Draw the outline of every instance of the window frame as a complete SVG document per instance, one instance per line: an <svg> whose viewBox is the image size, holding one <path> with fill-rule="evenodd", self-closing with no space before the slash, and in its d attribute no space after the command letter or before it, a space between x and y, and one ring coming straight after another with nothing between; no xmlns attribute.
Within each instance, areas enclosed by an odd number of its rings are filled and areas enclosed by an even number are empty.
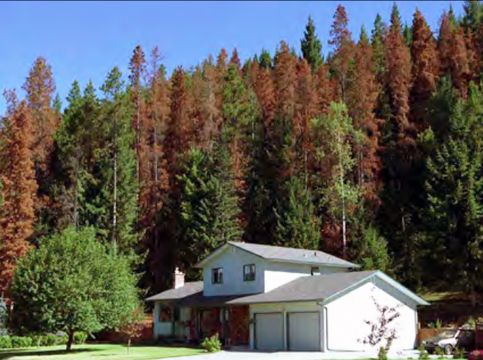
<svg viewBox="0 0 483 360"><path fill-rule="evenodd" d="M217 268L213 268L212 271L212 276L211 280L212 284L223 284L223 267L219 267ZM215 272L217 275L217 280L219 280L215 282Z"/></svg>
<svg viewBox="0 0 483 360"><path fill-rule="evenodd" d="M247 264L243 265L243 274L242 272L244 282L248 282L255 281L256 279L256 265L254 264ZM253 266L253 272L246 273L245 270L246 269L252 269ZM252 277L248 278L246 277L250 275L252 275Z"/></svg>

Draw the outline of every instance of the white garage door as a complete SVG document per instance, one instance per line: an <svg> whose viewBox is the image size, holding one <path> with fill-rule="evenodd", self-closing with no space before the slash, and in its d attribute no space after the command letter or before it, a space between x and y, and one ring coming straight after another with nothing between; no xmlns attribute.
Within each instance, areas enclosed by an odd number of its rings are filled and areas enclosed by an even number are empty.
<svg viewBox="0 0 483 360"><path fill-rule="evenodd" d="M288 314L288 344L289 350L296 351L320 351L321 348L320 343L320 318L318 312L295 312Z"/></svg>
<svg viewBox="0 0 483 360"><path fill-rule="evenodd" d="M259 313L255 315L255 342L257 350L266 350L271 351L284 349L283 330L283 317L282 313L269 313L265 314Z"/></svg>

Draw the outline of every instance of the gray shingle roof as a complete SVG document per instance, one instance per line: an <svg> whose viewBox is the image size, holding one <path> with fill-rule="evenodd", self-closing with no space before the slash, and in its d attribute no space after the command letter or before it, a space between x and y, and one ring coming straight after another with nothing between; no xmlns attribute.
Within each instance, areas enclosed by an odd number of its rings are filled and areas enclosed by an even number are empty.
<svg viewBox="0 0 483 360"><path fill-rule="evenodd" d="M197 293L203 292L203 281L197 282L186 282L183 286L176 289L171 289L160 293L150 297L145 300L150 301L161 300L165 301L172 300L176 300L190 296L191 296Z"/></svg>
<svg viewBox="0 0 483 360"><path fill-rule="evenodd" d="M305 263L309 264L330 266L350 268L355 268L360 266L320 251L274 246L230 241L228 243L239 248L259 256L267 260L288 262L295 263Z"/></svg>
<svg viewBox="0 0 483 360"><path fill-rule="evenodd" d="M353 272L344 272L324 275L312 276L306 276L298 278L269 292L248 296L238 299L233 300L228 302L228 305L285 302L308 301L321 301L330 297L374 275L378 271L357 271Z"/></svg>

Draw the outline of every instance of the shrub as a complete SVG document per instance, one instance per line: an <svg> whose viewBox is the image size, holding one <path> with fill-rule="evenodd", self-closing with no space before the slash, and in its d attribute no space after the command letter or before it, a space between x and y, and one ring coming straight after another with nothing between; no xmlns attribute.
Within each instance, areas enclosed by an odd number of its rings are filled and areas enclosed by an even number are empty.
<svg viewBox="0 0 483 360"><path fill-rule="evenodd" d="M11 339L11 347L14 348L22 348L31 347L32 345L32 338L27 336L12 336Z"/></svg>
<svg viewBox="0 0 483 360"><path fill-rule="evenodd" d="M464 349L458 348L460 347L455 347L453 357L455 359L463 359L464 357L465 352Z"/></svg>
<svg viewBox="0 0 483 360"><path fill-rule="evenodd" d="M378 353L378 360L387 360L387 352L385 348L386 347L381 346Z"/></svg>
<svg viewBox="0 0 483 360"><path fill-rule="evenodd" d="M218 352L221 350L221 342L220 342L218 333L217 333L209 338L205 338L201 344L202 347L206 350L211 353Z"/></svg>
<svg viewBox="0 0 483 360"><path fill-rule="evenodd" d="M42 346L43 344L43 336L41 335L33 335L32 338L32 345L38 347Z"/></svg>
<svg viewBox="0 0 483 360"><path fill-rule="evenodd" d="M85 343L87 339L87 333L83 332L77 332L75 333L74 334L74 344L76 344L80 345Z"/></svg>
<svg viewBox="0 0 483 360"><path fill-rule="evenodd" d="M438 357L440 359L444 358L444 353L443 349L438 346L435 349L435 353Z"/></svg>
<svg viewBox="0 0 483 360"><path fill-rule="evenodd" d="M429 359L429 354L427 350L421 345L418 349L419 351L419 359L421 360L425 360Z"/></svg>
<svg viewBox="0 0 483 360"><path fill-rule="evenodd" d="M0 349L10 349L12 346L11 340L10 336L0 336Z"/></svg>
<svg viewBox="0 0 483 360"><path fill-rule="evenodd" d="M483 351L481 350L475 350L471 352L468 357L468 360L482 360L483 358Z"/></svg>
<svg viewBox="0 0 483 360"><path fill-rule="evenodd" d="M44 336L43 335L41 345L44 346L48 346L61 345L65 344L65 340L64 338L54 334L48 334Z"/></svg>

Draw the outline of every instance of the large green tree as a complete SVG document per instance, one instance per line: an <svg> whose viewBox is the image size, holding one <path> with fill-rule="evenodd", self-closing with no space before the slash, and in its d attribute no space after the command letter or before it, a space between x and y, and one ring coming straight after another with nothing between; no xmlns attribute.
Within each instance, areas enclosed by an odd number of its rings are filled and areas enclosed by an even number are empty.
<svg viewBox="0 0 483 360"><path fill-rule="evenodd" d="M301 41L301 49L303 56L307 61L311 67L313 72L315 73L317 69L323 61L322 50L322 43L318 38L315 31L315 25L313 21L312 17L309 16L307 25L306 26L304 34L304 37Z"/></svg>
<svg viewBox="0 0 483 360"><path fill-rule="evenodd" d="M13 280L11 291L11 297L15 304L15 309L9 321L11 328L20 333L41 333L62 331L68 334L67 350L71 349L75 332L80 331L94 332L123 325L134 314L139 302L136 286L137 278L131 273L129 261L97 241L95 229L87 227L77 230L70 226L63 231L41 240L39 248L30 252L20 263Z"/></svg>

